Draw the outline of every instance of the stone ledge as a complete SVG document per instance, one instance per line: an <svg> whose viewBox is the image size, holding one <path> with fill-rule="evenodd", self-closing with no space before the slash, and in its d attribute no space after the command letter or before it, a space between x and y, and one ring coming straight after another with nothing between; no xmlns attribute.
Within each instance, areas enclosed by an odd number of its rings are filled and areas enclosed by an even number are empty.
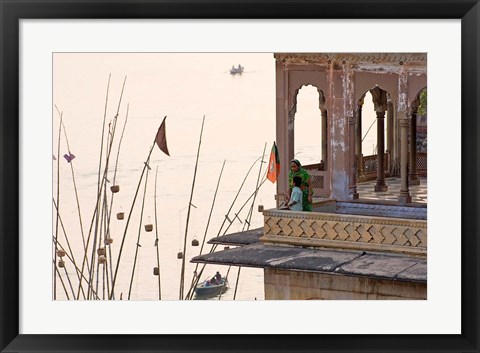
<svg viewBox="0 0 480 353"><path fill-rule="evenodd" d="M211 239L206 243L210 244L216 244L225 245L242 246L247 245L259 242L259 238L264 235L264 226L259 228L253 229L246 231L238 232L216 237Z"/></svg>
<svg viewBox="0 0 480 353"><path fill-rule="evenodd" d="M320 249L308 249L293 247L285 247L273 246L258 243L236 248L193 257L191 263L202 263L263 268L269 268L296 271L327 273L338 275L347 275L376 278L380 278L399 281L427 283L427 261L422 258L404 255L388 255L355 251L340 251Z"/></svg>

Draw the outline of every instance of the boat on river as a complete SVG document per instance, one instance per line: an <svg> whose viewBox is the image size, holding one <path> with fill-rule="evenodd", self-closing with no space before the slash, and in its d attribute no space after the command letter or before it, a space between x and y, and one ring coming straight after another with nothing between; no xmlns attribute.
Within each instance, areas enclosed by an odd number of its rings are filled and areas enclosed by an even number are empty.
<svg viewBox="0 0 480 353"><path fill-rule="evenodd" d="M199 296L212 296L221 294L225 292L228 288L228 281L226 277L222 277L220 281L215 284L211 284L209 279L206 280L196 286L195 291L196 295Z"/></svg>
<svg viewBox="0 0 480 353"><path fill-rule="evenodd" d="M238 67L232 66L232 68L230 70L230 74L234 75L237 74L242 74L244 70L244 67L239 64Z"/></svg>

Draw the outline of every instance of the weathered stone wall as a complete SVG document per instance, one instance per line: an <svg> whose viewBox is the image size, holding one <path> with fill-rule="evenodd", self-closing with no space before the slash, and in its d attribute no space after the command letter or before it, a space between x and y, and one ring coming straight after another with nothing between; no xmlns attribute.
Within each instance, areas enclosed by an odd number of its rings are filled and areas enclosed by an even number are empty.
<svg viewBox="0 0 480 353"><path fill-rule="evenodd" d="M304 272L273 269L266 268L264 271L265 295L265 300L306 300L310 299L319 300L418 300L427 300L427 284L423 283L371 278L372 277L360 277L331 274L325 274L313 272Z"/></svg>

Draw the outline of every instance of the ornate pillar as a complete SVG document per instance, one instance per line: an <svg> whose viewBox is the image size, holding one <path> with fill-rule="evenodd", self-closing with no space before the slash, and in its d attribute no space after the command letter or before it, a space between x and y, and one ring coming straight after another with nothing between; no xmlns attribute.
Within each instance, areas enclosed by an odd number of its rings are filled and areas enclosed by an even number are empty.
<svg viewBox="0 0 480 353"><path fill-rule="evenodd" d="M420 180L418 179L417 166L417 150L416 146L417 120L417 114L418 104L412 103L412 113L410 123L410 155L409 153L410 160L409 181L409 185L420 185Z"/></svg>
<svg viewBox="0 0 480 353"><path fill-rule="evenodd" d="M355 152L357 164L357 173L359 178L363 177L364 171L363 161L362 146L362 116L363 98L359 103L357 107L356 113L355 136Z"/></svg>
<svg viewBox="0 0 480 353"><path fill-rule="evenodd" d="M400 163L401 185L400 191L399 202L402 204L410 203L412 199L409 191L408 176L407 178L408 170L408 132L409 122L407 118L399 119L400 131L400 140L401 148Z"/></svg>
<svg viewBox="0 0 480 353"><path fill-rule="evenodd" d="M386 149L387 147L388 162L388 166L387 166L391 176L392 171L393 169L392 165L393 161L393 148L394 144L393 140L394 124L393 122L394 118L394 112L393 103L391 99L387 99L387 144Z"/></svg>
<svg viewBox="0 0 480 353"><path fill-rule="evenodd" d="M351 178L350 176L349 193L352 199L358 199L359 195L357 191L357 184L356 186L357 178L357 160L354 148L350 148L349 158L350 164ZM355 140L356 129L355 131L356 120L357 120L355 116L350 116L348 122L349 120L349 146L354 146L356 139Z"/></svg>
<svg viewBox="0 0 480 353"><path fill-rule="evenodd" d="M387 191L388 187L385 182L385 165L384 160L385 162L384 144L385 138L384 133L384 129L385 111L381 112L376 112L377 118L377 181L375 187L375 192L380 192Z"/></svg>
<svg viewBox="0 0 480 353"><path fill-rule="evenodd" d="M327 123L327 112L325 109L321 109L322 122L321 123L322 144L322 156L323 166L324 166L323 170L327 170L328 168L328 156L327 152L328 146L328 139L327 134L328 130Z"/></svg>
<svg viewBox="0 0 480 353"><path fill-rule="evenodd" d="M375 192L380 192L387 191L388 187L385 182L385 170L384 157L385 143L384 128L385 112L387 109L387 92L381 89L378 86L371 90L370 90L373 99L374 107L377 117L377 179L376 184L374 188Z"/></svg>
<svg viewBox="0 0 480 353"><path fill-rule="evenodd" d="M288 105L289 93L289 74L285 63L277 59L276 66L276 143L278 147L281 167L282 169L279 176L276 187L277 187L276 192L277 196L285 193L288 189L289 156L289 152L293 149L293 139L290 138L293 125L289 121L289 109ZM277 208L281 202L281 198L276 197Z"/></svg>

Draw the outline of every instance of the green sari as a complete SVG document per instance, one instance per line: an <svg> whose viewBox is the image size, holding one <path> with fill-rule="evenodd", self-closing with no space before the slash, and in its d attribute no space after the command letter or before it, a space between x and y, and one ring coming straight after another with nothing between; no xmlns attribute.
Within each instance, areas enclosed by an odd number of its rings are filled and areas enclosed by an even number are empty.
<svg viewBox="0 0 480 353"><path fill-rule="evenodd" d="M289 176L289 187L291 191L294 188L293 179L296 175L302 178L302 182L300 187L302 190L303 198L302 196L303 211L312 211L313 209L312 203L308 202L309 190L309 186L310 176L308 172L303 168L300 166L297 172L292 172L290 169Z"/></svg>

